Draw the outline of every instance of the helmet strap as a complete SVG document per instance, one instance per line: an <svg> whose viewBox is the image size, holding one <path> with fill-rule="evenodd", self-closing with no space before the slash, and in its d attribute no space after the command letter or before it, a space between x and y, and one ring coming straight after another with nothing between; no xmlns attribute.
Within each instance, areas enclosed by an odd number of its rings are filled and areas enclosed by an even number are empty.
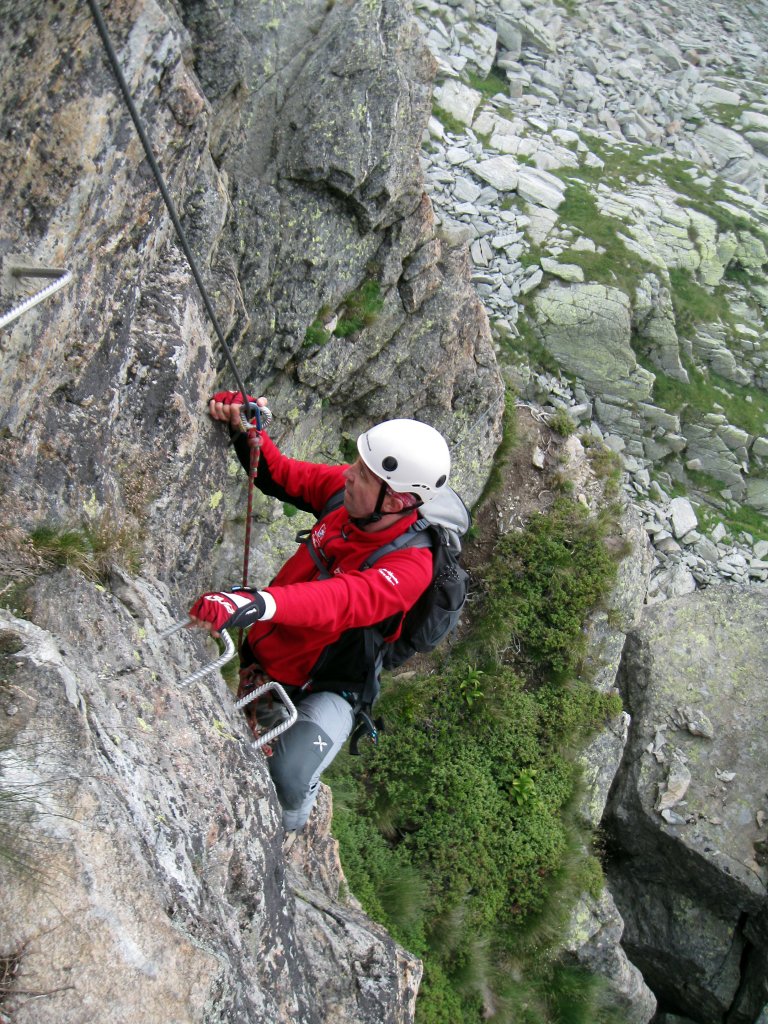
<svg viewBox="0 0 768 1024"><path fill-rule="evenodd" d="M418 505L409 505L404 507L396 512L388 513L382 513L382 507L389 490L388 484L382 482L374 511L369 516L363 517L351 517L351 522L359 528L378 522L382 519L383 515L407 515L423 505L423 501L419 501Z"/></svg>
<svg viewBox="0 0 768 1024"><path fill-rule="evenodd" d="M360 528L380 521L383 514L381 510L388 491L388 485L383 481L380 486L379 492L374 510L371 514L365 517L357 517L351 518L352 523Z"/></svg>

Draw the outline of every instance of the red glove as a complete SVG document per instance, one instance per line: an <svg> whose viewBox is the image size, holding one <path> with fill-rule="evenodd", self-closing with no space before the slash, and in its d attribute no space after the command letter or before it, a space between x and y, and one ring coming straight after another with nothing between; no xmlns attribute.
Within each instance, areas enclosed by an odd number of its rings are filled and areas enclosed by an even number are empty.
<svg viewBox="0 0 768 1024"><path fill-rule="evenodd" d="M211 400L227 405L244 405L241 391L221 391L214 394L211 398ZM248 402L255 404L256 399L248 395Z"/></svg>
<svg viewBox="0 0 768 1024"><path fill-rule="evenodd" d="M262 596L258 592L247 590L239 590L231 592L212 592L201 595L188 611L190 617L210 624L216 633L225 628L237 628L250 626L254 622L260 619L266 610L266 604Z"/></svg>
<svg viewBox="0 0 768 1024"><path fill-rule="evenodd" d="M248 396L249 409L241 410L241 417L244 410L249 420L254 419L258 429L263 429L268 427L272 419L272 415L266 404L265 399L255 399L251 396ZM209 399L209 403L219 403L225 406L243 406L243 399L241 391L221 391L216 393ZM231 429L248 429L241 419L235 421L230 416L229 420ZM211 415L218 419L222 418L211 410Z"/></svg>

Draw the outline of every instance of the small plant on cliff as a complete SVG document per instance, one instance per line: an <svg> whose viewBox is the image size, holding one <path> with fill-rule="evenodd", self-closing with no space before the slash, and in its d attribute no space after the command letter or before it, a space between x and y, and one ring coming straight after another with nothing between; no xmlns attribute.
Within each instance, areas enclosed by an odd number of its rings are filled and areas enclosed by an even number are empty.
<svg viewBox="0 0 768 1024"><path fill-rule="evenodd" d="M120 564L132 571L137 571L141 561L140 540L128 524L119 525L112 514L105 512L94 522L80 528L75 528L41 525L31 531L29 538L33 548L45 564L51 567L70 567L82 572L88 579L95 580L104 577L113 564Z"/></svg>
<svg viewBox="0 0 768 1024"><path fill-rule="evenodd" d="M615 576L616 566L603 542L607 524L590 514L582 505L567 498L559 498L548 515L534 517L523 532L504 536L497 547L498 557L489 573L488 619L498 636L516 637L541 669L558 673L572 671L585 651L584 621L588 612L606 597Z"/></svg>
<svg viewBox="0 0 768 1024"><path fill-rule="evenodd" d="M338 318L332 329L325 325L331 323L329 310L323 309L307 329L303 343L305 347L323 347L333 336L342 338L347 337L374 323L382 310L384 303L379 283L374 280L367 280L343 300Z"/></svg>
<svg viewBox="0 0 768 1024"><path fill-rule="evenodd" d="M374 323L382 309L384 302L378 282L370 280L364 283L344 300L342 313L333 332L338 337L346 337Z"/></svg>
<svg viewBox="0 0 768 1024"><path fill-rule="evenodd" d="M573 419L564 408L559 408L549 417L548 424L553 432L563 437L569 437L576 431L576 425Z"/></svg>

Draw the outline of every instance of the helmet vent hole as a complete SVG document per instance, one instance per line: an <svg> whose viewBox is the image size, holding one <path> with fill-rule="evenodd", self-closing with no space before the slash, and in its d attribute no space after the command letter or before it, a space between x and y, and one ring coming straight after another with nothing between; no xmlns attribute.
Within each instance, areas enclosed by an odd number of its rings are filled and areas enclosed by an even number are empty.
<svg viewBox="0 0 768 1024"><path fill-rule="evenodd" d="M447 479L446 475L442 475L436 482L435 487L439 489L440 488L446 483L446 479Z"/></svg>
<svg viewBox="0 0 768 1024"><path fill-rule="evenodd" d="M383 459L382 463L382 467L385 471L389 472L393 472L397 469L398 465L397 459L392 456L388 456Z"/></svg>

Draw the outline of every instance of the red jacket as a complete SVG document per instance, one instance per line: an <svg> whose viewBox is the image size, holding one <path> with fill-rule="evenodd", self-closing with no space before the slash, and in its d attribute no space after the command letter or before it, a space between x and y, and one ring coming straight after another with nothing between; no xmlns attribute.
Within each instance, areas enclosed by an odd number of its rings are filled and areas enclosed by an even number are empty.
<svg viewBox="0 0 768 1024"><path fill-rule="evenodd" d="M333 575L328 579L319 579L319 571L303 543L285 564L266 589L276 601L276 611L272 619L254 624L248 634L248 642L255 658L270 677L294 687L306 683L322 651L348 629L373 625L410 609L432 581L432 554L429 548L407 547L384 556L364 572L359 569L365 558L404 532L418 518L415 511L400 517L391 527L369 533L352 524L344 505L313 525L310 539ZM260 456L273 482L282 493L296 498L300 506L320 512L327 500L344 486L344 467L304 462L284 456L265 433ZM399 624L389 638L394 640L399 633Z"/></svg>

